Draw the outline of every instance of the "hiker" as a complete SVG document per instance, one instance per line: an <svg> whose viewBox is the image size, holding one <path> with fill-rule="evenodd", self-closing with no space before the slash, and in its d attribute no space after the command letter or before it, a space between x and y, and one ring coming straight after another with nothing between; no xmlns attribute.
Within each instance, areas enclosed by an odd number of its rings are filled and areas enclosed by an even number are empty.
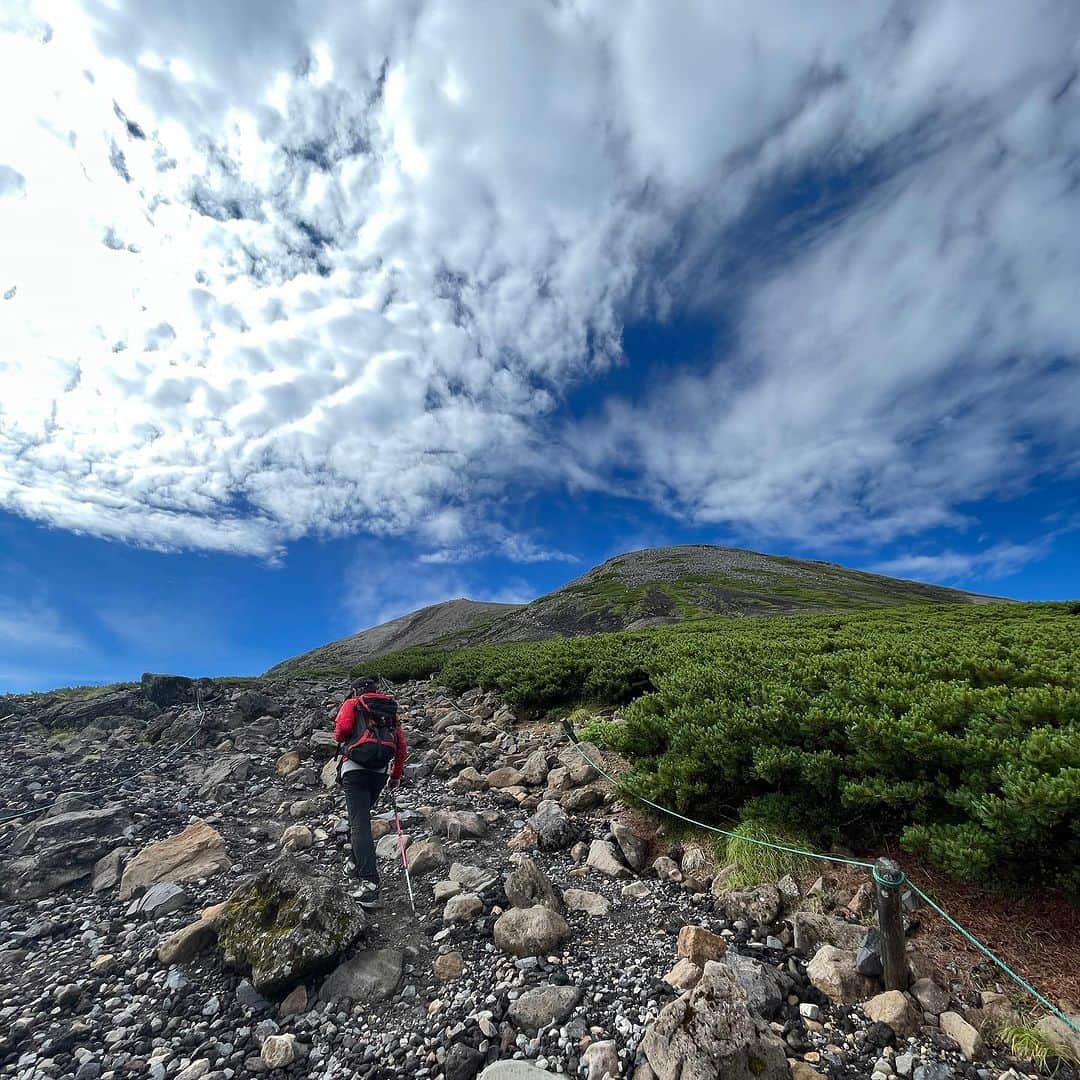
<svg viewBox="0 0 1080 1080"><path fill-rule="evenodd" d="M403 775L407 746L396 703L390 696L376 692L376 682L369 679L354 686L340 708L335 721L334 734L339 746L338 776L344 791L348 811L353 865L360 885L352 893L363 906L373 908L378 905L379 878L371 829L370 814L384 788L397 789Z"/></svg>

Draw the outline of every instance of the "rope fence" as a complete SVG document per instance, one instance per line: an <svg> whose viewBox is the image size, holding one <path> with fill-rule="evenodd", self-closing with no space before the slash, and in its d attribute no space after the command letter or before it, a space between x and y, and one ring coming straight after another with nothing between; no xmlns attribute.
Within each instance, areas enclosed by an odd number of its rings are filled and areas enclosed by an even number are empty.
<svg viewBox="0 0 1080 1080"><path fill-rule="evenodd" d="M829 854L810 851L745 835L694 819L627 790L624 784L584 751L576 734L568 724L564 724L564 730L578 754L612 785L615 790L625 792L632 798L664 814L706 831L771 849L823 861L869 869L876 884L895 889L905 884L972 945L1006 974L1021 988L1060 1020L1075 1034L1080 1035L1080 1026L1011 968L987 946L951 916L924 891L912 882L901 870L900 877L887 880L880 876L875 864L860 860Z"/></svg>

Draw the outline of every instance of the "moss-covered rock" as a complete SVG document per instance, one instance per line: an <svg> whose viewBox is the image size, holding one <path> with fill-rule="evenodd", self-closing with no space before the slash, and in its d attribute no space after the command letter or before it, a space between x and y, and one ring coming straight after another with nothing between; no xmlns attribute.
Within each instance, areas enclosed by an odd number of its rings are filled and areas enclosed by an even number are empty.
<svg viewBox="0 0 1080 1080"><path fill-rule="evenodd" d="M362 907L333 881L317 873L310 865L293 856L283 856L235 894L218 921L218 939L228 963L251 970L253 986L262 993L279 993L312 975L326 971L365 929L365 916Z"/></svg>

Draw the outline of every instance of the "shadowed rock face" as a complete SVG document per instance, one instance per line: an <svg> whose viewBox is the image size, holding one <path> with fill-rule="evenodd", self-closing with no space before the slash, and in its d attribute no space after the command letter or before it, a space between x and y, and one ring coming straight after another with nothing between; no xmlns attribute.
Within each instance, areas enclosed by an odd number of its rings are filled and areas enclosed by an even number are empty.
<svg viewBox="0 0 1080 1080"><path fill-rule="evenodd" d="M411 647L433 645L449 647L537 640L660 625L708 615L781 615L841 609L906 605L980 602L989 598L946 588L855 571L834 564L769 555L703 544L641 550L617 556L555 591L526 605L483 604L461 599L423 609L275 665L266 675L280 675L304 669L345 669L364 660Z"/></svg>
<svg viewBox="0 0 1080 1080"><path fill-rule="evenodd" d="M228 963L251 968L253 985L258 992L271 994L288 989L309 976L328 970L342 953L364 932L366 920L362 907L334 882L294 856L285 856L243 887L231 900L217 923L218 937Z"/></svg>

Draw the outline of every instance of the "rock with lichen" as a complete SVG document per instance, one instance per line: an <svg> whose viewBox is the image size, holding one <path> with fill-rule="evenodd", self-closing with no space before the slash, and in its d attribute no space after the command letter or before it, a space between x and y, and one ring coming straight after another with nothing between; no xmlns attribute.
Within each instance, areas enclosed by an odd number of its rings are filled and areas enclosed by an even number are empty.
<svg viewBox="0 0 1080 1080"><path fill-rule="evenodd" d="M253 987L261 993L276 993L288 989L309 976L327 971L365 929L364 909L328 878L294 856L284 856L243 887L231 899L218 922L218 939L228 963L251 970Z"/></svg>

